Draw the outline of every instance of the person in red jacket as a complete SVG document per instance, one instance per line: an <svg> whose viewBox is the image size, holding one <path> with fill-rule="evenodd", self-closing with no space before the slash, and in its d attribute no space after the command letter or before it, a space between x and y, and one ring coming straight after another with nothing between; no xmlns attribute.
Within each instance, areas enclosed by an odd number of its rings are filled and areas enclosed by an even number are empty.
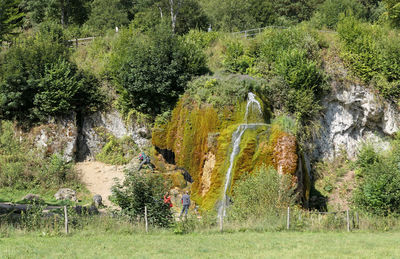
<svg viewBox="0 0 400 259"><path fill-rule="evenodd" d="M164 203L169 205L170 208L174 206L173 205L171 201L171 198L168 191L164 196Z"/></svg>

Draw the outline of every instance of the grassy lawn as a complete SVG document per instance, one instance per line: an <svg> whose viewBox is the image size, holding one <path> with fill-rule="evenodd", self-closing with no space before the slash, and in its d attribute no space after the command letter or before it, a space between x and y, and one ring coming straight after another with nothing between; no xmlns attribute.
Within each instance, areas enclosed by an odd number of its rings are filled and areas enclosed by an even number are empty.
<svg viewBox="0 0 400 259"><path fill-rule="evenodd" d="M45 237L37 233L32 233L24 235L16 234L0 239L0 258L161 258L289 258L400 258L400 233L343 233L337 232L321 233L299 232L266 232L262 233L252 232L220 233L176 235L169 233L140 234L106 233L96 233L92 231L82 231L69 236Z"/></svg>

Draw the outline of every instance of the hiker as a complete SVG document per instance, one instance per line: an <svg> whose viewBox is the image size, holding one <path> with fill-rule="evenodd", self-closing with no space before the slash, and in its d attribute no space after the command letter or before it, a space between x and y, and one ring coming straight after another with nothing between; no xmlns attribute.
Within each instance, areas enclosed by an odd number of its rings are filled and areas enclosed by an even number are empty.
<svg viewBox="0 0 400 259"><path fill-rule="evenodd" d="M183 206L179 217L180 219L182 215L185 210L185 217L187 217L188 210L191 203L190 200L189 192L187 190L183 196L182 195L181 201Z"/></svg>
<svg viewBox="0 0 400 259"><path fill-rule="evenodd" d="M171 207L172 209L173 205L171 201L171 195L170 197L169 192L167 192L164 196L164 204L168 204L170 209Z"/></svg>
<svg viewBox="0 0 400 259"><path fill-rule="evenodd" d="M141 162L139 166L138 171L141 170L142 166L146 164L150 164L150 158L143 152L141 152L139 156L139 159Z"/></svg>

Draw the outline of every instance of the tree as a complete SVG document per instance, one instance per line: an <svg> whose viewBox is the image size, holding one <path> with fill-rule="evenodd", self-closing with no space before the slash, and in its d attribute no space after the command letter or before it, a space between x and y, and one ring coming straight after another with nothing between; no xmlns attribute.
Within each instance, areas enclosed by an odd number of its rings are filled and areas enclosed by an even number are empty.
<svg viewBox="0 0 400 259"><path fill-rule="evenodd" d="M128 16L128 12L124 10L123 6L119 0L94 0L91 5L91 13L87 22L87 24L91 26L96 30L102 32L108 29L113 29L117 26L127 25L129 23Z"/></svg>
<svg viewBox="0 0 400 259"><path fill-rule="evenodd" d="M15 119L28 126L32 123L46 119L50 115L56 116L66 114L75 111L91 110L101 105L102 101L102 96L99 91L96 79L77 70L76 66L68 61L69 56L69 52L68 48L65 44L65 39L61 25L44 23L37 34L30 37L25 37L16 42L6 53L0 63L0 119Z"/></svg>
<svg viewBox="0 0 400 259"><path fill-rule="evenodd" d="M21 25L23 16L26 15L19 9L20 0L1 0L0 3L0 43L8 38L7 37L7 36L12 35L14 29Z"/></svg>
<svg viewBox="0 0 400 259"><path fill-rule="evenodd" d="M193 28L205 30L208 26L209 20L203 9L196 0L154 0L152 1L142 1L138 8L138 11L135 15L133 23L135 27L143 31L151 30L160 24L169 24L173 33L184 34Z"/></svg>
<svg viewBox="0 0 400 259"><path fill-rule="evenodd" d="M155 115L169 109L174 106L180 94L183 93L187 83L193 76L204 74L208 71L205 58L204 53L191 43L186 43L179 37L172 33L170 29L165 26L161 26L155 30L146 34L128 31L120 36L126 40L121 41L114 54L110 62L112 65L111 72L119 88L118 89L121 95L120 101L123 108L128 110L134 108L140 111L148 114Z"/></svg>
<svg viewBox="0 0 400 259"><path fill-rule="evenodd" d="M81 25L87 20L90 9L90 4L93 0L24 0L23 5L28 13L27 18L30 23L39 23L50 20L57 22L64 26L75 23L76 24Z"/></svg>

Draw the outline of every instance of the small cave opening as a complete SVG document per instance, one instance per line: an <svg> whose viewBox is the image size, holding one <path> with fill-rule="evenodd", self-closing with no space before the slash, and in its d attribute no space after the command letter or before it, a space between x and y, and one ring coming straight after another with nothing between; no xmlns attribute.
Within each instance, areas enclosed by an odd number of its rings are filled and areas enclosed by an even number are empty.
<svg viewBox="0 0 400 259"><path fill-rule="evenodd" d="M163 156L163 157L168 164L171 164L175 165L175 155L173 151L168 149L162 149L156 146L155 147L156 151Z"/></svg>

